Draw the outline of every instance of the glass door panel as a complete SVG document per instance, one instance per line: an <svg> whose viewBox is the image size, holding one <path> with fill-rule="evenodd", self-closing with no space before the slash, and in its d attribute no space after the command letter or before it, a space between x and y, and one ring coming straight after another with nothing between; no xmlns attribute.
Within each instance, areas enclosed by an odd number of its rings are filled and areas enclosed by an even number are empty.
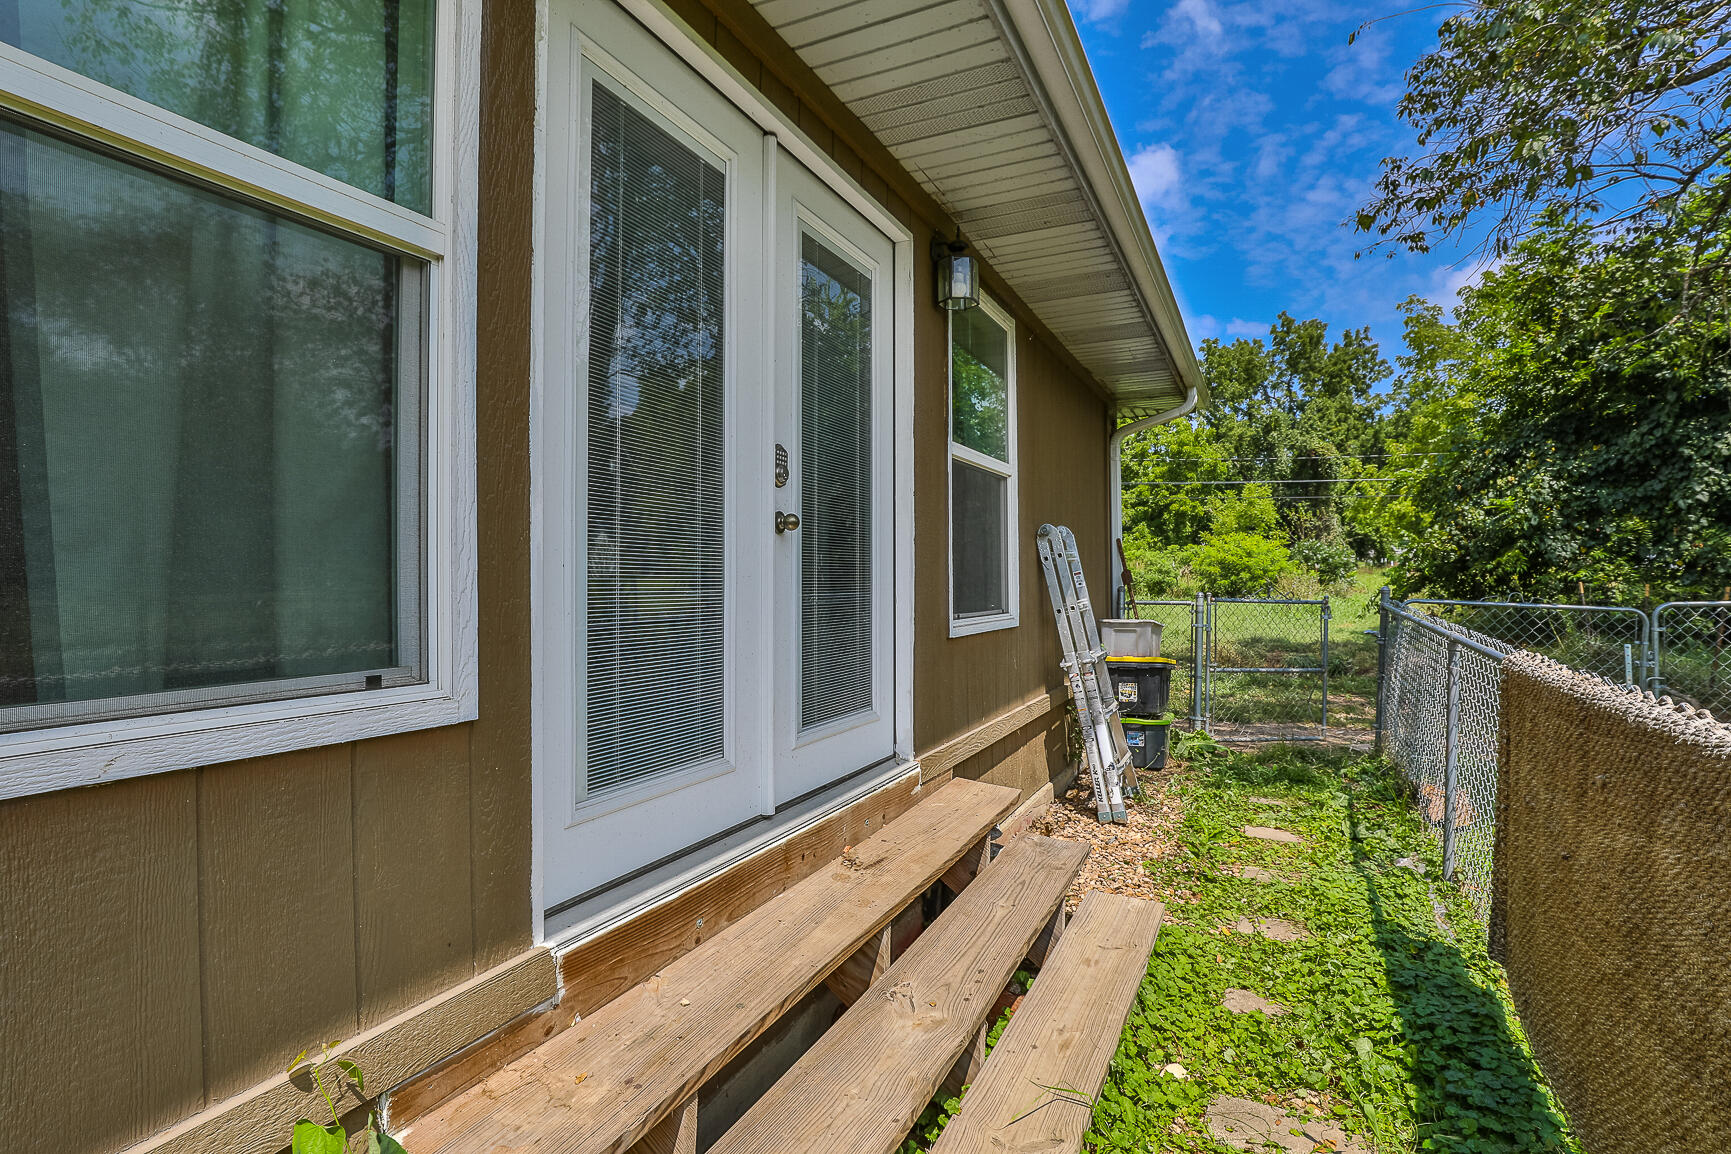
<svg viewBox="0 0 1731 1154"><path fill-rule="evenodd" d="M788 510L797 493L798 527L783 530L777 546L777 751L773 799L779 805L827 785L893 754L892 686L893 642L891 496L891 277L893 250L888 239L784 153L777 169L779 204L776 244L777 440L789 459L788 487L778 492L778 510Z"/></svg>

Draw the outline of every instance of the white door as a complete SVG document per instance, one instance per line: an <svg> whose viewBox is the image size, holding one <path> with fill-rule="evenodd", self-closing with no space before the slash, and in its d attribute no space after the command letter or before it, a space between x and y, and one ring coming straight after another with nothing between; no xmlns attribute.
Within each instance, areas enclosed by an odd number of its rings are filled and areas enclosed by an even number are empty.
<svg viewBox="0 0 1731 1154"><path fill-rule="evenodd" d="M765 812L770 675L773 408L766 299L765 138L759 128L609 0L553 0L549 23L545 354L540 450L543 630L540 669L543 897L549 912Z"/></svg>
<svg viewBox="0 0 1731 1154"><path fill-rule="evenodd" d="M893 244L801 165L782 152L774 168L777 202L773 261L776 356L776 678L774 802L783 804L893 755L893 322Z"/></svg>

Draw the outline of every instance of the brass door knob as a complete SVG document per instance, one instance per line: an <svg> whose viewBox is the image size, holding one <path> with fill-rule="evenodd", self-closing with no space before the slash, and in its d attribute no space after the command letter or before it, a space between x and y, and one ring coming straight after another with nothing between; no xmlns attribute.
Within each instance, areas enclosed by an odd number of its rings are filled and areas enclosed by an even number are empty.
<svg viewBox="0 0 1731 1154"><path fill-rule="evenodd" d="M800 527L800 519L796 514L777 511L775 518L775 529L778 534L796 530Z"/></svg>

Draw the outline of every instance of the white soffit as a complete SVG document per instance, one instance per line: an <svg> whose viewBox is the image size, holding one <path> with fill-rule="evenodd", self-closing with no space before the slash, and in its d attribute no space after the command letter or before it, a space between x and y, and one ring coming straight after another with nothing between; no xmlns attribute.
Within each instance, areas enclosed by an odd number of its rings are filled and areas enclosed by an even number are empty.
<svg viewBox="0 0 1731 1154"><path fill-rule="evenodd" d="M990 266L1117 400L1120 418L1152 414L1180 404L1191 386L1207 397L1187 334L1068 12L1061 0L752 0L760 14L946 210Z"/></svg>

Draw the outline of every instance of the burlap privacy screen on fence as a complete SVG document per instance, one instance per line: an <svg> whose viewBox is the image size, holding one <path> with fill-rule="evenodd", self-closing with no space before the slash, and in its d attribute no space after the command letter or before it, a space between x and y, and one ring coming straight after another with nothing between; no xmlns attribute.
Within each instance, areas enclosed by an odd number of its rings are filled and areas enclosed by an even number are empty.
<svg viewBox="0 0 1731 1154"><path fill-rule="evenodd" d="M1505 964L1517 1011L1541 1065L1588 1154L1653 1154L1731 1149L1731 728L1687 706L1675 706L1522 651L1503 662L1491 930L1491 952Z"/></svg>

